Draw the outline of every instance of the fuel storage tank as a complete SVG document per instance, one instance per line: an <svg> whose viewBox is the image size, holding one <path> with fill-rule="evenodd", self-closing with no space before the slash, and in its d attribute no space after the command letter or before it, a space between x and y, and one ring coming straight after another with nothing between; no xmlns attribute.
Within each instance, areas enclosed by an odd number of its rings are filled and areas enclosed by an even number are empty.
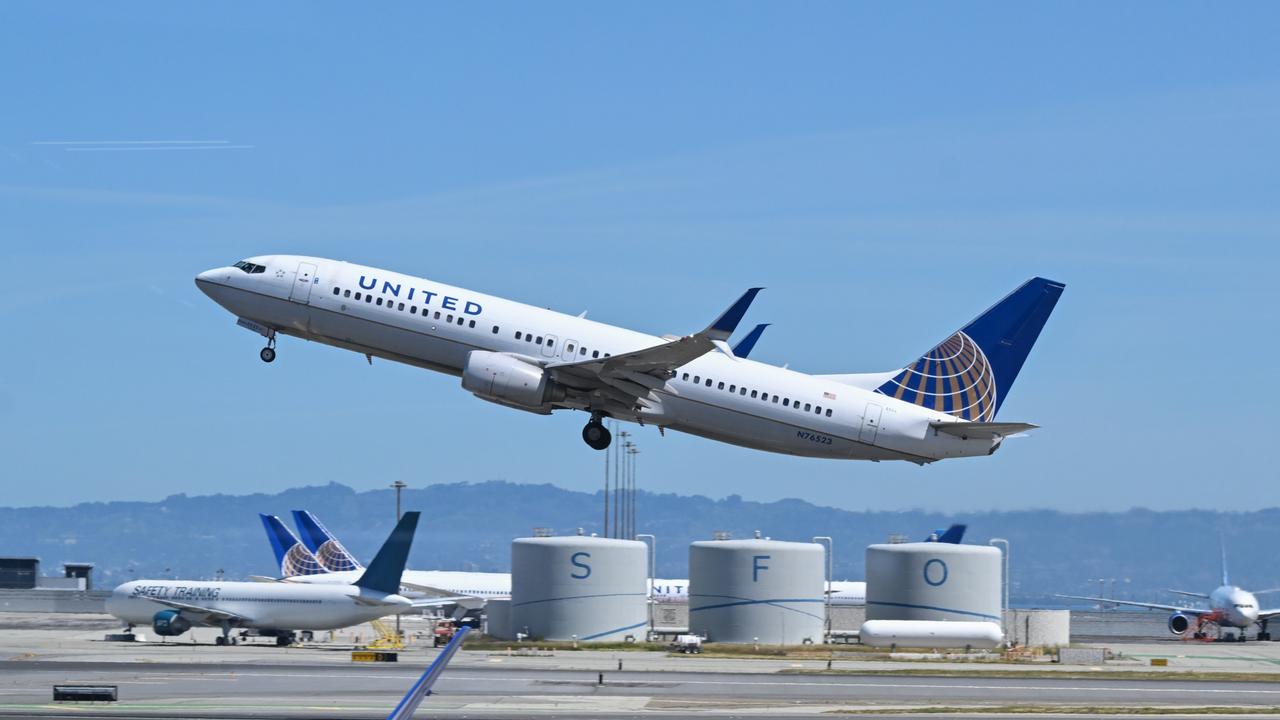
<svg viewBox="0 0 1280 720"><path fill-rule="evenodd" d="M525 633L533 639L595 641L613 641L625 639L629 635L643 640L647 623L647 546L644 542L583 536L518 538L512 542L512 582L510 612L510 633Z"/></svg>
<svg viewBox="0 0 1280 720"><path fill-rule="evenodd" d="M870 545L866 553L867 582L866 595L866 620L987 621L1001 624L1001 552L995 547L931 542Z"/></svg>
<svg viewBox="0 0 1280 720"><path fill-rule="evenodd" d="M690 545L689 631L706 635L709 642L785 644L819 643L823 641L825 598L824 547L818 544L776 541L767 539L701 541Z"/></svg>

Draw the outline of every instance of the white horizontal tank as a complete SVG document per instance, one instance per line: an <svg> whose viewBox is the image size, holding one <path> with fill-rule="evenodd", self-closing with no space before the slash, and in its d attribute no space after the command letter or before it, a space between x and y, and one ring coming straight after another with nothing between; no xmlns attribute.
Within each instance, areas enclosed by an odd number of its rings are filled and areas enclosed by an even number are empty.
<svg viewBox="0 0 1280 720"><path fill-rule="evenodd" d="M616 641L631 636L643 640L647 627L647 546L643 542L584 536L519 538L512 542L512 577L509 633L526 633L532 639L594 641Z"/></svg>
<svg viewBox="0 0 1280 720"><path fill-rule="evenodd" d="M823 546L813 543L782 542L765 539L697 541L690 546L689 567L689 630L694 633L705 633L709 642L784 644L819 643L823 641L825 615L825 556Z"/></svg>
<svg viewBox="0 0 1280 720"><path fill-rule="evenodd" d="M1001 624L1001 552L995 547L931 542L871 545L866 553L867 580L866 620L984 621Z"/></svg>
<svg viewBox="0 0 1280 720"><path fill-rule="evenodd" d="M859 644L877 647L922 648L972 648L991 649L999 646L1004 638L999 624L987 621L874 620L868 620L862 624L859 634Z"/></svg>

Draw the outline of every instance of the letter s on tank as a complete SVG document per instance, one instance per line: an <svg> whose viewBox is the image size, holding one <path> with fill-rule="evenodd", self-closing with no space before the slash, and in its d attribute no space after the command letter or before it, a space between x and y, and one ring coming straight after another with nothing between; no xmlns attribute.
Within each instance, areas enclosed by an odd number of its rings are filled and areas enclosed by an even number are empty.
<svg viewBox="0 0 1280 720"><path fill-rule="evenodd" d="M570 559L573 566L582 570L582 574L575 572L571 572L570 576L575 579L587 579L592 573L591 566L580 560L584 558L590 559L590 552L581 551L573 554Z"/></svg>

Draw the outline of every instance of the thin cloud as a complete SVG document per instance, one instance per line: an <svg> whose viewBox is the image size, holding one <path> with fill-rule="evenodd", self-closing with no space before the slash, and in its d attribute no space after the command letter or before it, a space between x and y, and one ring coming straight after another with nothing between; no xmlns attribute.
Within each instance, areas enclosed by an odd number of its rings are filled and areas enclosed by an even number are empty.
<svg viewBox="0 0 1280 720"><path fill-rule="evenodd" d="M250 149L256 146L245 144L236 144L229 140L210 140L155 139L151 140L45 140L29 142L33 146L49 146L61 148L65 152L108 152L131 151L188 151L211 150L237 150Z"/></svg>

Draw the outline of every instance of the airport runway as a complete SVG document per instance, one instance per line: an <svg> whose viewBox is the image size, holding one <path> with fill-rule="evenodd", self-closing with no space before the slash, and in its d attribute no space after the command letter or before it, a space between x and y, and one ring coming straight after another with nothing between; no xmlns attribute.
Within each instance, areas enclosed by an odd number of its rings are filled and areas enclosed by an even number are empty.
<svg viewBox="0 0 1280 720"><path fill-rule="evenodd" d="M711 673L682 671L606 672L600 685L598 673L545 669L470 666L445 672L425 716L516 717L532 714L567 717L688 715L697 711L756 716L808 716L836 709L875 711L906 706L1041 705L1164 707L1213 706L1280 707L1280 684L1251 682L1206 682L1166 680L884 676ZM330 718L383 716L416 677L421 666L312 666L248 664L122 663L0 662L0 715L72 714L81 718L102 708L80 706L71 712L46 705L53 683L110 683L120 686L121 711L154 717L248 717L309 716Z"/></svg>

